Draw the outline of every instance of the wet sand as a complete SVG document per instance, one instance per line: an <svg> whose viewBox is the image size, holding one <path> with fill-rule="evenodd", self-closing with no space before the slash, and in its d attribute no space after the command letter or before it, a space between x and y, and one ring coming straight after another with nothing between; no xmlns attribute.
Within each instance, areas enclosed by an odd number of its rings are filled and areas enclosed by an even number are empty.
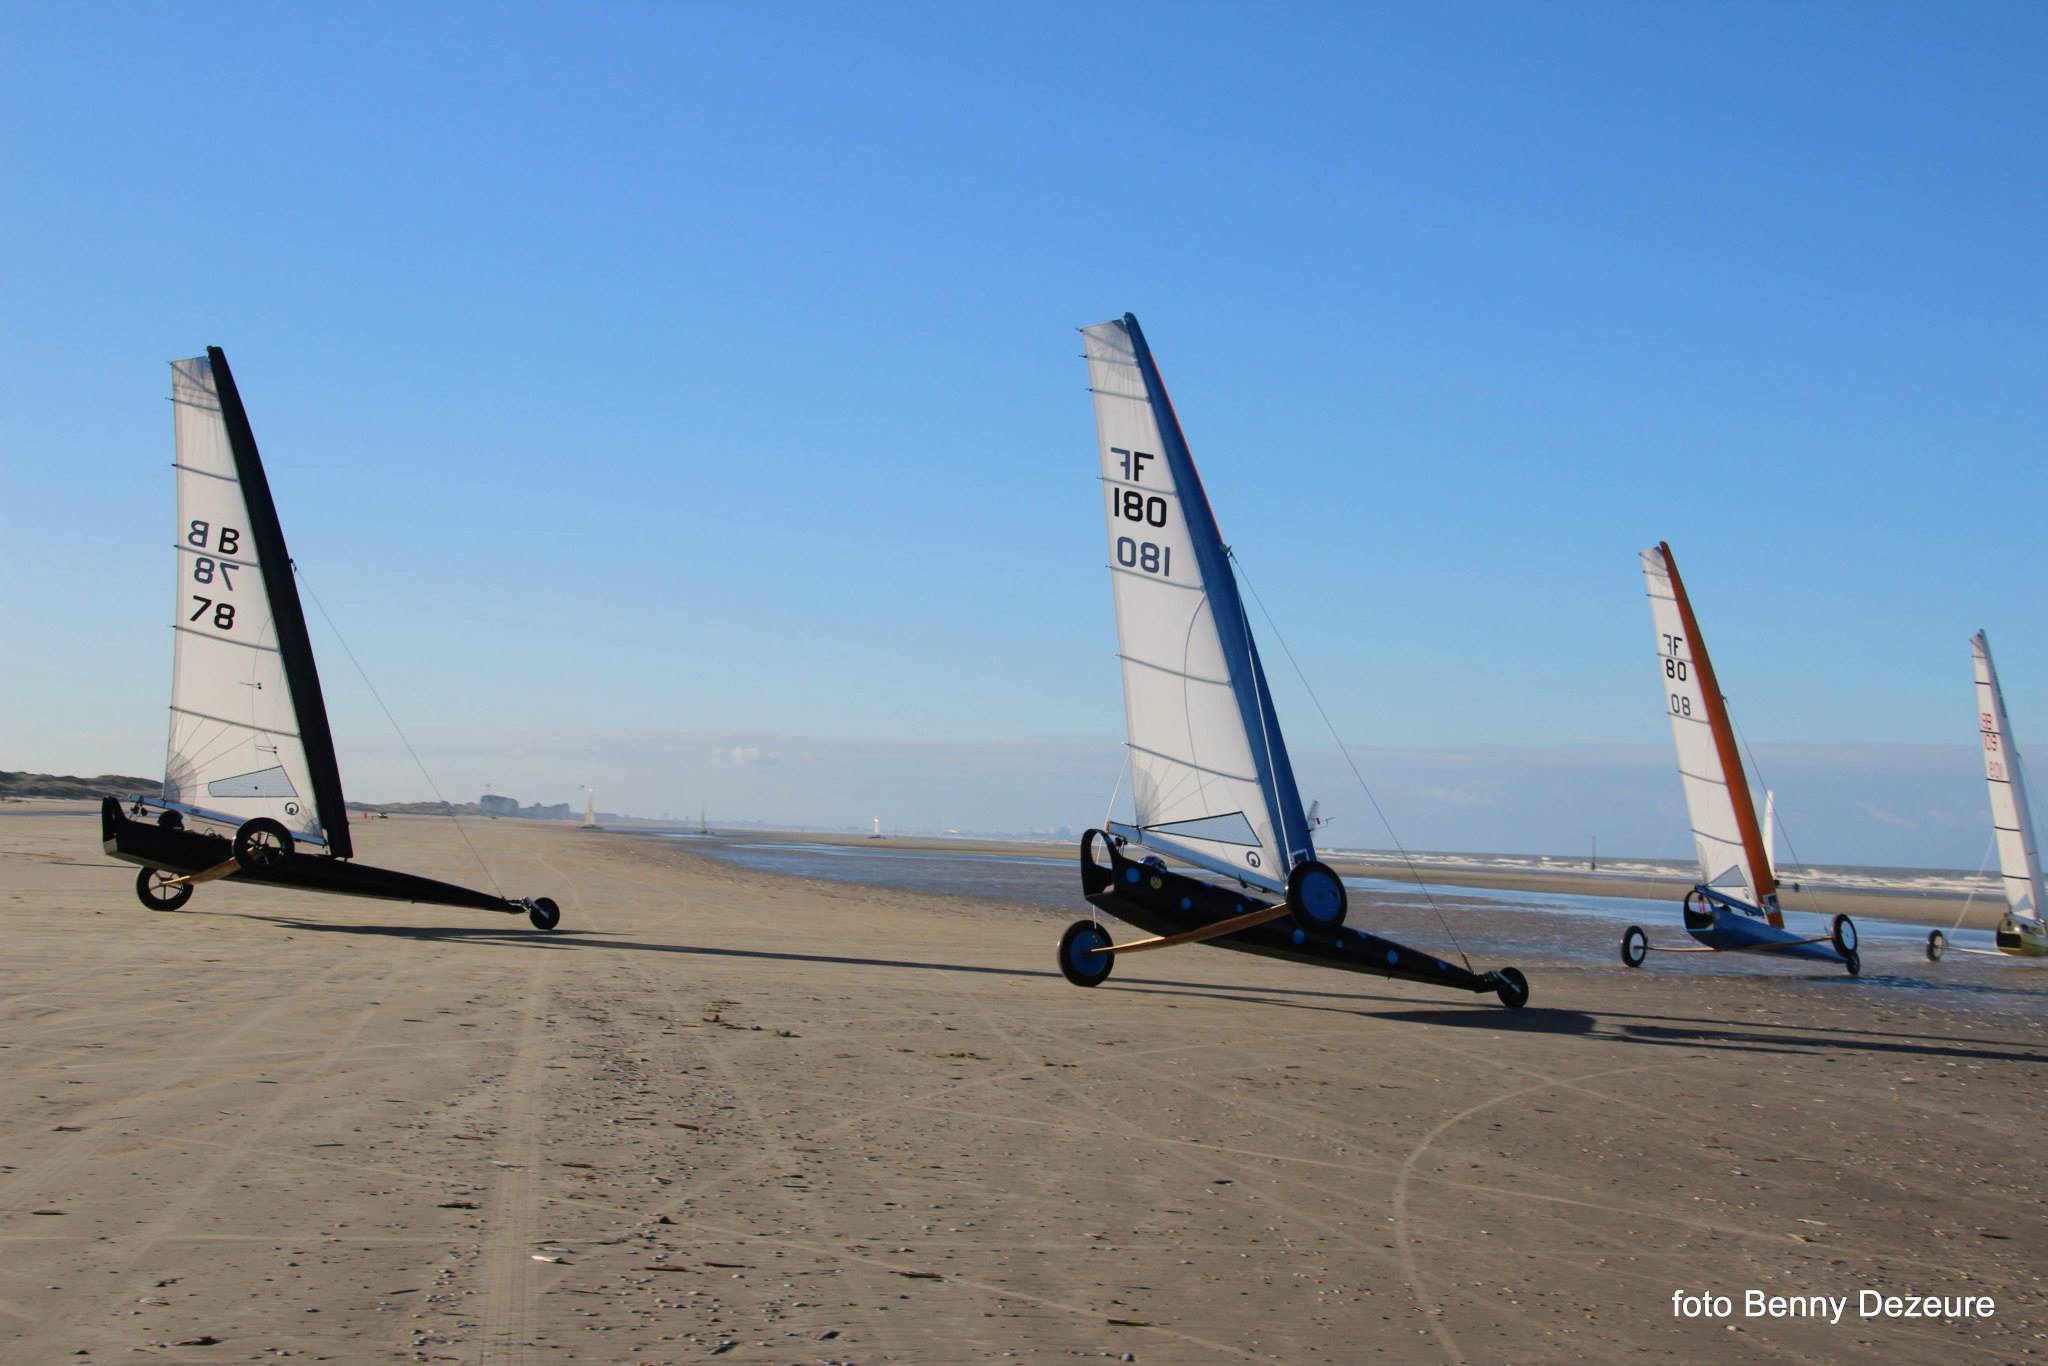
<svg viewBox="0 0 2048 1366"><path fill-rule="evenodd" d="M1491 868L1422 854L1412 869L1394 857L1325 852L1324 858L1342 875L1411 884L1418 875L1432 888L1464 886L1594 898L1666 901L1676 905L1694 883L1686 876L1648 876L1620 870L1612 863L1606 871L1519 867ZM1994 879L1983 879L1986 891L1978 895L1919 890L1875 891L1860 887L1827 887L1824 874L1781 889L1781 905L1788 911L1830 916L1838 913L1934 928L1991 930L2003 914ZM1009 840L981 837L887 836L877 839L845 832L746 831L740 837L752 840L837 846L854 849L919 851L1074 860L1078 854L1078 841Z"/></svg>
<svg viewBox="0 0 2048 1366"><path fill-rule="evenodd" d="M669 842L489 821L468 829L507 892L556 896L565 928L546 936L511 918L210 884L177 914L144 911L88 819L33 815L0 821L0 1240L0 1361L930 1362L1134 1357L1138 1362L1614 1360L1652 1352L1720 1360L2022 1360L2041 1354L2044 1234L2030 1155L2047 1118L2048 980L2032 963L1887 957L1864 976L1730 957L1635 972L1544 951L1525 914L1466 907L1459 932L1482 968L1492 943L1532 948L1530 1009L1200 948L1129 958L1099 990L1071 988L1051 966L1062 913L745 872ZM395 819L358 826L364 860L457 880L481 878L447 822ZM1993 1318L1963 1322L1858 1319L1862 1289L1994 1296ZM1741 1318L1747 1290L1852 1297L1843 1323ZM1735 1296L1735 1318L1673 1319L1678 1289Z"/></svg>

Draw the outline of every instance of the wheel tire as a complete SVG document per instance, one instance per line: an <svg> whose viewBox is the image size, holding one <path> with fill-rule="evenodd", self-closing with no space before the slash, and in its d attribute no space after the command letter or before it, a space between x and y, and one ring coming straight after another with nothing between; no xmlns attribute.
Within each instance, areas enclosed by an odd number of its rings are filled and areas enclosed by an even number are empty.
<svg viewBox="0 0 2048 1366"><path fill-rule="evenodd" d="M1524 1007L1529 999L1530 989L1524 975L1515 967L1503 967L1494 973L1497 980L1496 993L1503 1006L1511 1010L1518 1010Z"/></svg>
<svg viewBox="0 0 2048 1366"><path fill-rule="evenodd" d="M1860 977L1861 969L1860 953L1852 949L1844 957L1846 971L1852 977Z"/></svg>
<svg viewBox="0 0 2048 1366"><path fill-rule="evenodd" d="M1859 945L1859 937L1853 920L1845 914L1836 914L1830 924L1830 940L1837 952L1846 958L1857 952Z"/></svg>
<svg viewBox="0 0 2048 1366"><path fill-rule="evenodd" d="M180 876L168 870L146 867L137 875L136 886L137 896L145 908L156 911L177 911L191 899L195 888L189 883L162 889L159 880Z"/></svg>
<svg viewBox="0 0 2048 1366"><path fill-rule="evenodd" d="M530 922L537 930L550 931L556 928L560 921L560 911L556 903L550 898L540 897L526 902Z"/></svg>
<svg viewBox="0 0 2048 1366"><path fill-rule="evenodd" d="M294 842L290 832L278 821L268 818L254 818L238 828L233 840L233 856L243 869L256 869L281 863L293 853Z"/></svg>
<svg viewBox="0 0 2048 1366"><path fill-rule="evenodd" d="M1929 960L1933 962L1941 961L1946 951L1947 943L1945 934L1938 930L1929 933L1926 949L1926 954Z"/></svg>
<svg viewBox="0 0 2048 1366"><path fill-rule="evenodd" d="M1110 976L1114 966L1114 955L1092 953L1093 949L1109 945L1112 941L1106 931L1094 920L1079 920L1070 925L1063 935L1059 947L1059 962L1062 973L1071 984L1083 987L1097 987Z"/></svg>
<svg viewBox="0 0 2048 1366"><path fill-rule="evenodd" d="M1286 903L1297 926L1309 932L1331 932L1343 926L1348 910L1348 896L1342 881L1335 872L1322 863L1307 860L1294 868L1288 877Z"/></svg>
<svg viewBox="0 0 2048 1366"><path fill-rule="evenodd" d="M1632 968L1641 968L1646 958L1648 949L1646 932L1640 927L1631 925L1625 930L1620 946L1620 958L1625 965Z"/></svg>

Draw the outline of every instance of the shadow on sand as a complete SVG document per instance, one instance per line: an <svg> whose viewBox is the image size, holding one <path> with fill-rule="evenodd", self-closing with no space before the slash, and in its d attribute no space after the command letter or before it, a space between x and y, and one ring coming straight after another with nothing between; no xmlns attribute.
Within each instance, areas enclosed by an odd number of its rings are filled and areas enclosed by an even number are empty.
<svg viewBox="0 0 2048 1366"><path fill-rule="evenodd" d="M1600 1042L1802 1056L1841 1050L1874 1054L2048 1065L2048 1048L2017 1041L1796 1025L1748 1026L1722 1019L1533 1006L1513 1012L1500 1009L1490 995L1475 995L1468 1004L1416 1007L1413 999L1358 991L1235 985L1120 975L1108 987L1148 995L1178 995L1390 1023L1574 1037ZM206 912L265 922L298 932L360 935L439 942L497 944L542 950L590 949L674 954L702 957L1058 980L1058 971L946 962L647 942L594 931L536 932L523 927L366 925L227 912ZM1864 986L1928 987L1948 992L2032 995L2003 988L1899 978L1863 978ZM1856 987L1854 979L1828 974L1810 980ZM1359 1008L1363 1003L1382 1003L1395 1009Z"/></svg>

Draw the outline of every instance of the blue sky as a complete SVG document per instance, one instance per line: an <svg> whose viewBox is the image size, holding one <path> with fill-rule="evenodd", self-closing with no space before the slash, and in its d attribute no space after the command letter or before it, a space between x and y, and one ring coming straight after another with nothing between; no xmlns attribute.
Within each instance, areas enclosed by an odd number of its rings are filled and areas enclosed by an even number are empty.
<svg viewBox="0 0 2048 1366"><path fill-rule="evenodd" d="M2048 12L2035 5L1798 5L457 7L15 7L0 61L0 143L12 207L0 219L1 493L14 606L0 622L0 767L149 770L161 755L170 491L166 361L219 343L234 361L303 573L447 788L567 800L587 780L622 807L850 822L957 782L936 822L1003 829L1092 819L1115 777L1121 718L1078 326L1132 309L1145 321L1228 536L1346 739L1368 753L1523 754L1595 829L1633 829L1637 789L1583 773L1586 755L1666 753L1634 551L1670 538L1750 741L1845 757L1786 808L1827 808L1818 860L1978 862L1966 638L1990 629L2021 735L2048 735L2048 650L2039 590L2048 317ZM348 787L366 797L420 795L421 785L315 613ZM1484 820L1420 782L1396 821L1462 847L1539 848L1553 819L1503 781ZM831 782L764 786L746 752L849 755ZM1926 798L1888 826L1846 800L1867 783ZM1684 852L1684 827L1642 821L1637 852ZM1281 692L1297 749L1322 743L1312 709ZM1047 764L1023 811L1018 744ZM979 778L943 768L942 753L985 755ZM1881 781L1858 759L1904 745ZM1924 746L1954 751L1921 782Z"/></svg>

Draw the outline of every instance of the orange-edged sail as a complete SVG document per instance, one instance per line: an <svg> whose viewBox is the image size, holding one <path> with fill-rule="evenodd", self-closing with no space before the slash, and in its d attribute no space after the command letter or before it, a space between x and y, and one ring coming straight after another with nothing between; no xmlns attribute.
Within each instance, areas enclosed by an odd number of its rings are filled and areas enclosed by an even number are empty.
<svg viewBox="0 0 2048 1366"><path fill-rule="evenodd" d="M1675 746L1704 885L1758 908L1773 927L1782 927L1776 883L1728 714L1699 628L1669 545L1661 544L1640 554L1657 637L1657 672L1673 730Z"/></svg>

